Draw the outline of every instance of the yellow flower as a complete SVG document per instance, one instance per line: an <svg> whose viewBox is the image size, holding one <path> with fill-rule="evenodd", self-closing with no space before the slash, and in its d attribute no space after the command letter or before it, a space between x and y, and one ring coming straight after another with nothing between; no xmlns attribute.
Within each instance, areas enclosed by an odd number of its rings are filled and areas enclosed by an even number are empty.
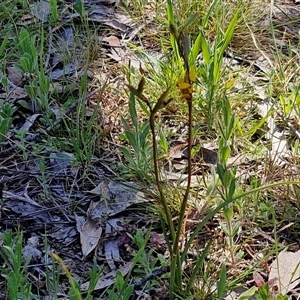
<svg viewBox="0 0 300 300"><path fill-rule="evenodd" d="M192 67L189 72L189 78L191 82L195 82L196 80L196 71L194 67Z"/></svg>
<svg viewBox="0 0 300 300"><path fill-rule="evenodd" d="M177 85L178 86L180 90L182 90L190 88L191 85L189 83L185 82L186 81L182 78L178 80Z"/></svg>

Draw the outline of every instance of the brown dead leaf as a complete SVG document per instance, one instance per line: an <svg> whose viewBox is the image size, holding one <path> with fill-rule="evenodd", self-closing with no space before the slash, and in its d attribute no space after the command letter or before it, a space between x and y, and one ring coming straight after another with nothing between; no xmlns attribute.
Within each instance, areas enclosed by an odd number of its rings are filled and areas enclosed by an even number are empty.
<svg viewBox="0 0 300 300"><path fill-rule="evenodd" d="M30 262L35 262L39 260L42 256L42 252L38 249L39 243L39 238L36 236L32 236L34 237L29 238L27 242L27 243L22 250L22 255L24 260L26 260Z"/></svg>
<svg viewBox="0 0 300 300"><path fill-rule="evenodd" d="M110 194L109 187L108 188L109 181L106 179L104 179L99 185L89 192L93 194L98 195L102 198L100 199L104 199L106 200L110 198Z"/></svg>
<svg viewBox="0 0 300 300"><path fill-rule="evenodd" d="M102 226L106 225L108 218L121 212L133 204L144 202L147 200L144 194L134 189L134 184L127 181L127 185L115 183L104 179L96 188L89 192L100 196L102 200L97 202L91 202L87 213L87 219L82 228L77 224L77 228L80 234L83 256L86 257L96 246L102 234ZM131 187L127 186L131 184Z"/></svg>
<svg viewBox="0 0 300 300"><path fill-rule="evenodd" d="M117 36L112 35L108 37L104 37L103 40L103 41L108 43L109 45L109 46L113 47L117 47L121 46L121 42L120 42L119 38L115 37Z"/></svg>
<svg viewBox="0 0 300 300"><path fill-rule="evenodd" d="M107 56L108 56L114 60L121 63L122 61L126 61L126 53L123 49L119 48L112 48L111 51L111 53L108 53Z"/></svg>
<svg viewBox="0 0 300 300"><path fill-rule="evenodd" d="M73 63L69 63L64 66L63 69L57 69L52 71L49 75L51 79L56 80L60 79L61 77L75 73L79 66Z"/></svg>
<svg viewBox="0 0 300 300"><path fill-rule="evenodd" d="M90 205L87 212L87 219L81 228L82 220L82 216L80 219L77 215L76 222L77 220L77 229L80 233L80 238L82 247L83 257L86 257L90 252L94 250L98 243L100 239L102 232L102 227L106 224L108 215L104 213L94 214L94 209L98 206L98 202L91 201Z"/></svg>
<svg viewBox="0 0 300 300"><path fill-rule="evenodd" d="M7 76L10 82L11 82L16 86L17 86L21 84L23 79L23 73L19 70L14 67L7 67Z"/></svg>
<svg viewBox="0 0 300 300"><path fill-rule="evenodd" d="M189 144L185 143L179 143L172 147L171 146L169 152L168 157L172 159L179 159L183 157L187 158L187 152L186 154L187 146Z"/></svg>
<svg viewBox="0 0 300 300"><path fill-rule="evenodd" d="M33 16L31 15L33 14L26 14L22 16L20 20L21 21L16 24L20 25L24 25L22 26L26 25L31 24L34 20Z"/></svg>
<svg viewBox="0 0 300 300"><path fill-rule="evenodd" d="M52 47L51 52L53 52L53 58L51 64L51 68L55 68L59 63L63 63L64 65L65 57L66 53L69 53L74 45L74 42L75 38L73 28L70 26L60 26L54 29L53 32L53 37L54 41Z"/></svg>
<svg viewBox="0 0 300 300"><path fill-rule="evenodd" d="M83 257L85 258L90 252L94 250L98 243L102 233L102 229L101 225L98 220L95 220L88 217L86 221L83 225L80 232L80 237L82 248Z"/></svg>
<svg viewBox="0 0 300 300"><path fill-rule="evenodd" d="M115 270L116 268L115 263L113 262L117 261L119 261L118 262L122 260L120 254L118 245L118 241L117 239L114 239L106 241L104 247L105 253L105 257L108 264L111 270Z"/></svg>

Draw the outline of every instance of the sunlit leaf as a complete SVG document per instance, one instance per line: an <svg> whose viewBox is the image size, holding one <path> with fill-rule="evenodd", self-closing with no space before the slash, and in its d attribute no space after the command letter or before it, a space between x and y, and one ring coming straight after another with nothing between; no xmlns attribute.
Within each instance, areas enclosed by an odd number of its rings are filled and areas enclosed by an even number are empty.
<svg viewBox="0 0 300 300"><path fill-rule="evenodd" d="M222 297L225 291L226 287L226 266L223 264L222 266L218 284L217 295L218 299L222 299Z"/></svg>
<svg viewBox="0 0 300 300"><path fill-rule="evenodd" d="M191 15L185 22L182 26L181 29L183 30L187 27L195 22L198 17L199 19L199 14L193 14L195 15Z"/></svg>
<svg viewBox="0 0 300 300"><path fill-rule="evenodd" d="M233 36L234 30L235 30L235 26L237 22L238 16L239 16L237 12L232 19L229 25L228 26L224 36L224 42L221 49L221 53L223 53L225 51L229 44Z"/></svg>
<svg viewBox="0 0 300 300"><path fill-rule="evenodd" d="M202 33L200 32L197 37L191 49L191 63L192 67L194 65L197 58L201 50L202 37Z"/></svg>
<svg viewBox="0 0 300 300"><path fill-rule="evenodd" d="M183 80L185 79L181 79L177 82L177 86L178 86L180 90L184 90L190 88L191 85L188 83Z"/></svg>
<svg viewBox="0 0 300 300"><path fill-rule="evenodd" d="M196 80L196 70L193 66L192 68L191 66L189 74L189 78L191 82L195 82Z"/></svg>
<svg viewBox="0 0 300 300"><path fill-rule="evenodd" d="M152 113L154 114L160 110L161 109L165 107L172 99L167 99L169 93L170 87L168 87L166 91L161 95L153 109Z"/></svg>
<svg viewBox="0 0 300 300"><path fill-rule="evenodd" d="M201 43L202 49L202 53L205 64L207 64L208 65L210 61L211 53L209 46L205 37L203 33L201 33L202 37L201 41L203 42Z"/></svg>
<svg viewBox="0 0 300 300"><path fill-rule="evenodd" d="M145 83L145 79L146 78L142 77L139 83L137 91L140 93L142 93Z"/></svg>

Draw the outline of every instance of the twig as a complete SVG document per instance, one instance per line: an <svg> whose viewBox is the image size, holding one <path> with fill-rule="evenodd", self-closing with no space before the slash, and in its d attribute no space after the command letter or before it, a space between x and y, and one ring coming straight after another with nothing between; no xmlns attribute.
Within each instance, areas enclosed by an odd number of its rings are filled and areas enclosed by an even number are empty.
<svg viewBox="0 0 300 300"><path fill-rule="evenodd" d="M145 285L145 283L154 278L164 274L168 272L170 272L170 267L169 267L165 266L167 267L162 267L153 271L153 272L142 277L142 279L136 282L134 282L134 288L139 288Z"/></svg>

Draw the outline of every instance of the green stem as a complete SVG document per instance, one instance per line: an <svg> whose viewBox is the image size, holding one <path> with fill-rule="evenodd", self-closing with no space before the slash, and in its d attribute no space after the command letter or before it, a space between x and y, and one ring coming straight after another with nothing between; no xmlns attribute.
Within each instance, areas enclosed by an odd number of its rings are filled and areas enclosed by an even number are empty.
<svg viewBox="0 0 300 300"><path fill-rule="evenodd" d="M156 183L159 193L161 203L165 214L165 218L171 234L171 243L166 239L167 243L170 253L170 258L171 262L170 267L170 286L169 299L171 300L175 299L174 293L176 285L176 271L175 273L177 263L176 262L177 258L174 256L172 246L174 241L176 237L173 220L172 221L172 216L168 207L166 199L164 193L163 188L160 181L159 174L158 163L157 156L158 158L157 149L157 143L155 135L155 112L151 111L150 118L150 126L152 135L153 155L154 171ZM163 218L161 222L164 222Z"/></svg>
<svg viewBox="0 0 300 300"><path fill-rule="evenodd" d="M180 256L179 245L179 241L183 230L186 210L188 202L190 192L192 173L192 137L193 139L192 132L192 112L193 114L192 105L192 99L187 100L189 116L188 117L188 160L187 173L188 175L187 180L187 184L184 196L181 204L178 224L178 228L175 241L173 245L173 253L174 259L177 263L176 270L177 279L176 277L177 286L182 290L182 260Z"/></svg>
<svg viewBox="0 0 300 300"><path fill-rule="evenodd" d="M151 112L150 117L150 126L152 135L153 155L154 171L156 183L159 193L160 198L164 211L166 219L166 221L171 233L171 240L174 241L175 237L175 231L171 213L168 207L166 198L165 197L163 189L159 176L158 161L157 156L158 158L157 149L157 143L155 135L155 113ZM170 253L171 256L172 254L172 247L169 247Z"/></svg>

